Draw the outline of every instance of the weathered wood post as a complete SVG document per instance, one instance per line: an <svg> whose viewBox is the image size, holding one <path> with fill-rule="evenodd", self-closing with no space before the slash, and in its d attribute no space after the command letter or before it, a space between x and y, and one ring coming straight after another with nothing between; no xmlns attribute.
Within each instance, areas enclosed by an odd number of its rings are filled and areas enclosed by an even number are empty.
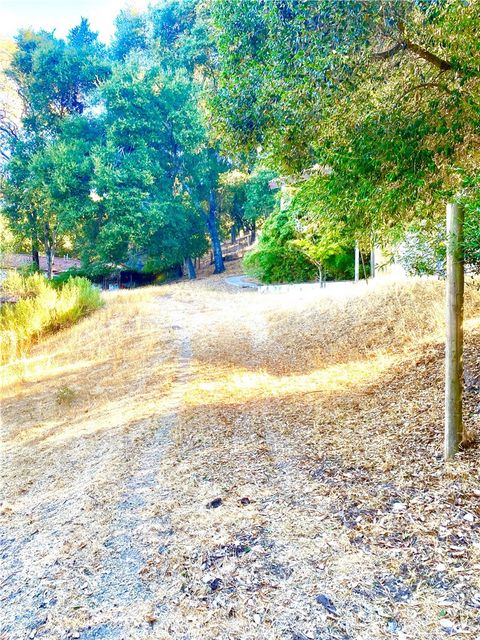
<svg viewBox="0 0 480 640"><path fill-rule="evenodd" d="M446 326L445 371L445 430L444 453L445 459L451 458L458 450L463 434L462 402L463 380L463 327L464 281L463 236L464 214L463 207L459 204L447 204L447 271L446 294Z"/></svg>
<svg viewBox="0 0 480 640"><path fill-rule="evenodd" d="M376 273L375 248L373 245L371 250L370 257L370 276L372 279L375 278Z"/></svg>
<svg viewBox="0 0 480 640"><path fill-rule="evenodd" d="M359 282L360 264L360 256L358 239L355 244L355 272L354 270L355 276L354 275L355 280L355 284Z"/></svg>

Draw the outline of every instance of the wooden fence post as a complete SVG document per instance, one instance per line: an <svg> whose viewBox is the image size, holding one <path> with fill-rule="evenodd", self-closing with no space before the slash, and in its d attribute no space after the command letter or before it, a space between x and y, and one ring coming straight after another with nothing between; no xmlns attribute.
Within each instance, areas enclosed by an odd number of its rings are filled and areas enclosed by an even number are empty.
<svg viewBox="0 0 480 640"><path fill-rule="evenodd" d="M447 204L447 271L446 294L446 326L445 371L445 430L444 453L445 460L451 458L458 451L463 435L462 400L463 382L463 327L464 281L463 236L464 215L463 206L456 204Z"/></svg>
<svg viewBox="0 0 480 640"><path fill-rule="evenodd" d="M355 282L357 283L359 282L360 264L359 244L357 239L355 246L355 269L354 274Z"/></svg>

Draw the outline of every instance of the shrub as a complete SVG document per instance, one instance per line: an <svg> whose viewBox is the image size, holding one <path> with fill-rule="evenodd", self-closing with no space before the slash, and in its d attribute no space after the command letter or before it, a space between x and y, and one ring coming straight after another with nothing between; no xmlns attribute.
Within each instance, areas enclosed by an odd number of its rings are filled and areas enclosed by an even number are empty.
<svg viewBox="0 0 480 640"><path fill-rule="evenodd" d="M1 358L4 362L23 354L41 335L75 323L83 316L100 307L102 303L100 292L85 278L76 277L69 279L63 286L55 287L41 274L25 276L15 272L8 276L2 284L2 290L18 296L18 301L13 304L4 304L0 311L1 349Z"/></svg>
<svg viewBox="0 0 480 640"><path fill-rule="evenodd" d="M266 221L257 248L247 254L244 259L245 270L249 274L259 278L264 283L299 282L313 280L317 277L317 268L290 242L296 237L294 224L286 211L275 211Z"/></svg>
<svg viewBox="0 0 480 640"><path fill-rule="evenodd" d="M79 277L88 278L88 275L85 270L78 268L73 267L65 271L54 276L51 281L52 285L57 288L60 288L66 283L73 278Z"/></svg>
<svg viewBox="0 0 480 640"><path fill-rule="evenodd" d="M318 279L318 270L306 251L302 249L303 242L299 238L298 226L294 217L288 210L273 212L265 223L257 248L247 254L244 259L245 271L265 283L289 283L313 281ZM354 251L345 248L337 241L335 252L325 256L322 261L323 278L336 280L350 279L354 277Z"/></svg>

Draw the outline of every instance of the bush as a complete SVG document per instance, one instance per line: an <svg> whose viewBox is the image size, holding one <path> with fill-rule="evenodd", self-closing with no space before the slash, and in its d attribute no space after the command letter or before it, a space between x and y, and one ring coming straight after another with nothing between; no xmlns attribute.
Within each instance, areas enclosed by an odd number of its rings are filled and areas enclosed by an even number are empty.
<svg viewBox="0 0 480 640"><path fill-rule="evenodd" d="M302 243L298 241L299 233L295 219L288 210L273 212L265 223L257 248L247 254L244 259L245 270L247 274L257 277L260 281L268 284L273 283L286 283L305 282L317 280L319 276L317 267L301 248ZM354 253L353 248L347 249L337 242L336 252L326 256L322 262L323 278L337 280L352 279L354 275Z"/></svg>
<svg viewBox="0 0 480 640"><path fill-rule="evenodd" d="M60 288L69 281L74 278L86 278L90 280L85 270L83 269L73 267L65 271L54 276L51 281L52 285L57 288Z"/></svg>
<svg viewBox="0 0 480 640"><path fill-rule="evenodd" d="M290 242L296 237L294 224L286 211L276 211L266 220L259 242L258 247L245 256L244 263L246 273L256 277L265 283L288 283L315 280L317 276L317 268Z"/></svg>
<svg viewBox="0 0 480 640"><path fill-rule="evenodd" d="M4 304L0 312L0 328L2 336L0 340L1 358L4 362L22 354L42 335L72 324L102 305L101 293L85 278L77 277L71 278L62 286L56 287L41 274L25 276L15 272L8 276L2 284L2 291L18 296L18 301L12 304Z"/></svg>
<svg viewBox="0 0 480 640"><path fill-rule="evenodd" d="M421 227L413 227L406 232L402 242L397 246L396 257L399 262L409 276L443 275L444 270L446 241L441 227L427 230Z"/></svg>

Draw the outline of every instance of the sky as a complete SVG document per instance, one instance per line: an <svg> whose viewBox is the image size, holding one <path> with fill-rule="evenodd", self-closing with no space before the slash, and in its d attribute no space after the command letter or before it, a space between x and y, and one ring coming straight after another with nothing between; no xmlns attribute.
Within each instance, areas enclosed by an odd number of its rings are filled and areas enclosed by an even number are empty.
<svg viewBox="0 0 480 640"><path fill-rule="evenodd" d="M12 38L20 28L46 29L50 31L54 29L57 36L64 37L72 27L79 23L81 17L88 17L92 29L99 32L99 38L106 43L113 33L114 25L114 20L119 11L126 6L142 9L155 2L147 0L0 0L0 38Z"/></svg>

